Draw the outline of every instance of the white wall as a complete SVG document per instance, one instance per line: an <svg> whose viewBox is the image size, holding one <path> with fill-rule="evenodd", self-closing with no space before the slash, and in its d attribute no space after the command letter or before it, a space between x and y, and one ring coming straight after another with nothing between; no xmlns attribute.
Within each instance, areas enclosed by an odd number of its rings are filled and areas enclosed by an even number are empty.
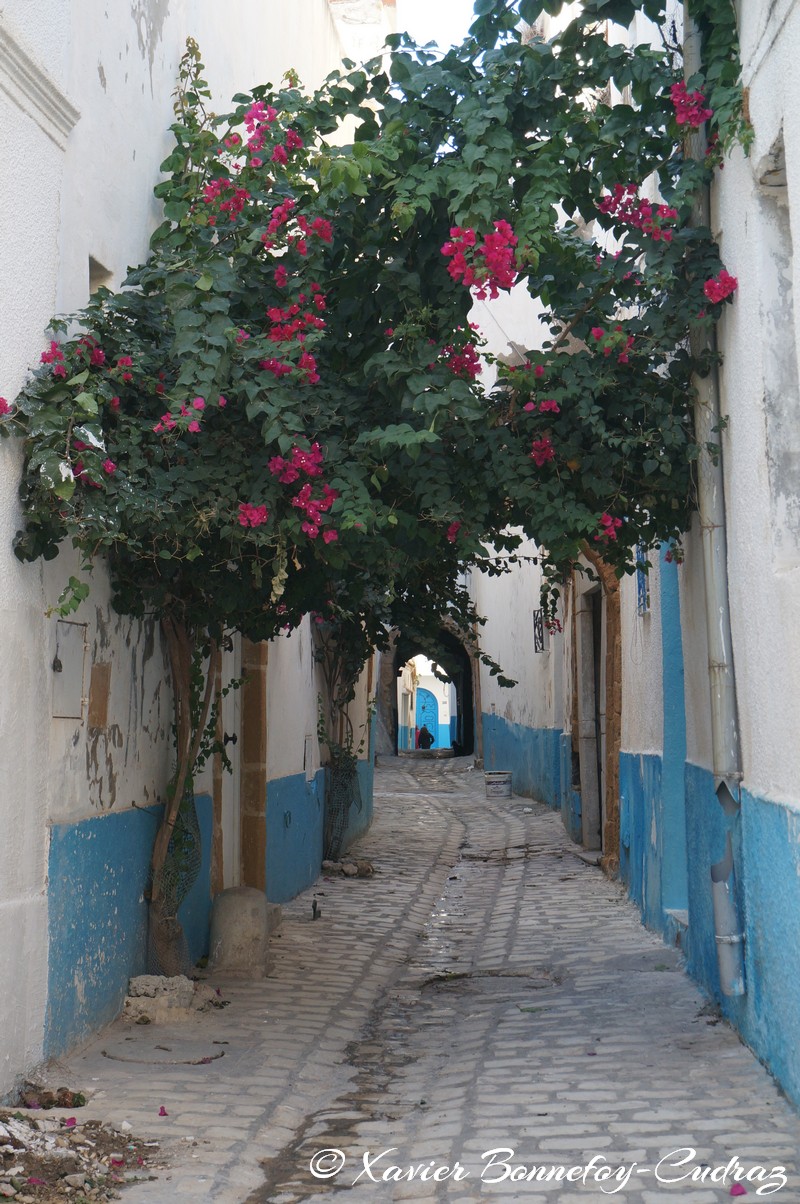
<svg viewBox="0 0 800 1204"><path fill-rule="evenodd" d="M120 284L128 266L142 261L159 214L151 193L171 144L172 94L187 35L199 41L218 110L228 108L231 95L295 67L310 87L317 84L338 59L338 42L326 0L293 0L291 7L239 0L232 7L185 0L6 0L0 13L0 151L4 168L0 207L2 349L0 353L0 393L12 400L45 344L44 330L53 312L78 309L88 299L90 255L110 271L113 284ZM45 616L74 566L69 554L48 565L20 565L10 552L14 533L21 524L17 496L21 451L11 440L0 442L0 670L5 687L0 698L0 822L5 833L0 854L0 965L15 991L6 992L0 1040L0 1092L40 1056L47 991L47 821L75 820L105 810L152 802L165 787L170 767L171 698L158 631L115 615L109 607L109 583L101 567L95 571L90 598L72 619L87 623L81 718L52 719L53 660L56 649L56 619ZM316 691L309 688L309 659L290 654L285 670L305 708L298 740L281 733L279 715L272 747L296 773L303 765L303 735L316 729ZM87 733L87 698L92 662L112 664L106 729ZM277 678L284 672L277 652ZM306 629L296 639L310 643Z"/></svg>
<svg viewBox="0 0 800 1204"><path fill-rule="evenodd" d="M657 553L652 553L654 562L648 575L649 611L639 615L636 577L623 577L620 583L621 649L622 655L622 710L621 751L661 753L663 744L663 707L661 625Z"/></svg>
<svg viewBox="0 0 800 1204"><path fill-rule="evenodd" d="M713 226L720 239L723 261L740 285L720 324L722 412L730 419L723 441L729 548L729 581L745 785L755 793L783 801L800 799L800 632L797 621L800 604L800 463L796 452L800 395L798 388L798 316L795 284L797 269L791 245L800 246L800 111L797 106L796 65L800 51L800 8L788 3L762 3L739 4L743 72L755 137L749 157L736 150L717 177L713 192ZM703 581L698 540L691 539L683 573L690 758L708 765L710 752L707 730L699 739L690 710L703 691L694 680L704 659L700 590L689 596L687 580ZM780 188L780 149L783 142L787 187Z"/></svg>
<svg viewBox="0 0 800 1204"><path fill-rule="evenodd" d="M486 616L487 621L479 636L482 650L498 662L505 675L517 680L515 689L502 688L486 667L481 666L481 707L484 714L494 712L510 722L534 728L563 726L563 635L547 635L546 652L534 653L533 611L540 607L541 573L538 566L525 562L500 578L472 573L473 593L478 611ZM522 546L521 553L530 557L536 556L536 545L529 541Z"/></svg>

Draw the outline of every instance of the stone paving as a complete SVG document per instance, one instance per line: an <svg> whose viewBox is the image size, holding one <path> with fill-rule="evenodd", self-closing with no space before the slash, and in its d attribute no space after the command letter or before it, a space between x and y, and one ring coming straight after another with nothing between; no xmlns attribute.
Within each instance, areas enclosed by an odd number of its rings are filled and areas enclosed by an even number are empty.
<svg viewBox="0 0 800 1204"><path fill-rule="evenodd" d="M620 887L578 858L556 815L523 799L485 800L482 775L459 762L398 762L376 774L375 823L358 850L377 866L374 878L322 880L286 907L274 972L264 983L219 983L231 1006L183 1025L136 1027L118 1023L70 1062L70 1074L94 1091L90 1112L162 1141L169 1163L156 1179L126 1189L127 1204L206 1200L219 1204L301 1204L344 1192L364 1200L477 1201L495 1196L536 1204L612 1199L629 1204L707 1204L731 1197L732 1177L719 1181L732 1158L747 1172L764 1167L763 1180L742 1179L746 1200L774 1193L773 1168L784 1166L787 1184L775 1193L782 1204L800 1203L800 1121L766 1072L680 971L679 955L643 929ZM312 897L323 913L312 921Z"/></svg>

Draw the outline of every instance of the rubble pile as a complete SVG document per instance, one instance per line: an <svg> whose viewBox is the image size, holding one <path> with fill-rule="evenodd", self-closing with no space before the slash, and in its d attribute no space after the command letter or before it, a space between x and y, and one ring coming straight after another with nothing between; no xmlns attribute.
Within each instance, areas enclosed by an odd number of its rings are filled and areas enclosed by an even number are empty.
<svg viewBox="0 0 800 1204"><path fill-rule="evenodd" d="M151 1171L159 1157L159 1142L132 1138L129 1126L123 1125L121 1132L97 1120L78 1122L75 1117L35 1117L19 1111L0 1110L0 1200L11 1199L21 1204L54 1204L65 1200L80 1204L120 1199L119 1189L132 1182L151 1178Z"/></svg>
<svg viewBox="0 0 800 1204"><path fill-rule="evenodd" d="M322 871L324 875L333 876L358 877L362 878L371 877L375 872L375 868L371 862L365 859L349 860L345 859L340 861L326 860L322 861Z"/></svg>
<svg viewBox="0 0 800 1204"><path fill-rule="evenodd" d="M184 976L169 977L153 975L140 975L129 980L129 993L125 1000L122 1019L133 1023L144 1024L174 1021L187 1018L194 1012L203 1012L227 1006L228 1001L222 999L219 989L194 981Z"/></svg>

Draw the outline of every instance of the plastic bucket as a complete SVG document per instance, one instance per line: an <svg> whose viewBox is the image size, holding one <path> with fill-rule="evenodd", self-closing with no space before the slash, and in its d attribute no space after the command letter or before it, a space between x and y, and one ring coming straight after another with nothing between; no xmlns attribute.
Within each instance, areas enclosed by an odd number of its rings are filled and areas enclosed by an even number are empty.
<svg viewBox="0 0 800 1204"><path fill-rule="evenodd" d="M512 798L512 775L510 771L492 771L484 773L485 783L485 792L487 798Z"/></svg>

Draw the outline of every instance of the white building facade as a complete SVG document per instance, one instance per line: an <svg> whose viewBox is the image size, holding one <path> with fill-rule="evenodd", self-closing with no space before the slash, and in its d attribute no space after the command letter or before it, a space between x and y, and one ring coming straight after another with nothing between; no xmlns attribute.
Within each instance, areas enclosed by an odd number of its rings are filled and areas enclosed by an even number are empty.
<svg viewBox="0 0 800 1204"><path fill-rule="evenodd" d="M0 441L0 665L5 689L0 696L2 852L0 856L0 956L6 981L0 1030L0 1096L41 1058L61 1053L118 1013L129 975L145 969L147 873L158 812L172 770L172 700L164 646L157 625L115 615L103 565L94 570L90 596L68 623L48 614L73 568L68 551L49 564L19 564L11 547L21 519L17 497L21 452L14 439ZM147 254L149 235L161 219L152 191L171 146L172 96L188 36L198 41L214 98L224 110L232 95L295 70L308 87L316 86L342 59L340 29L363 26L374 53L389 30L389 9L379 0L355 6L324 0L295 0L290 7L245 0L227 8L190 0L8 0L0 14L0 117L5 186L0 193L0 311L3 317L0 392L12 400L46 345L45 331L53 314L78 310L100 283L115 288ZM227 704L221 723L235 740L233 778L210 766L196 789L204 856L200 876L180 913L193 955L203 953L212 893L238 883L256 886L281 902L315 878L322 855L324 786L316 733L319 684L309 624L269 647L234 644L220 668L220 681L246 672L247 684ZM362 761L362 810L351 818L354 832L370 820L371 790L368 761ZM365 697L359 698L355 723L367 723Z"/></svg>

